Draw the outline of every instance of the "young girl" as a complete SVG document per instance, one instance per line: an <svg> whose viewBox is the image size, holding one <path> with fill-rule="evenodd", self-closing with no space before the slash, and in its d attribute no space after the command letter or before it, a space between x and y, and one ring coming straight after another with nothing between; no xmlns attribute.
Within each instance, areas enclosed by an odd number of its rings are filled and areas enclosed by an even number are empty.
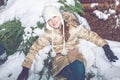
<svg viewBox="0 0 120 80"><path fill-rule="evenodd" d="M44 47L48 45L52 45L52 52L57 55L54 57L52 67L53 67L52 72L53 70L53 75L54 77L58 77L60 76L64 77L68 80L85 80L85 71L86 61L84 57L78 51L78 47L79 39L84 39L88 41L92 42L97 45L103 48L105 52L105 54L109 60L111 63L111 61L114 62L118 59L113 53L109 47L109 46L106 41L96 34L96 33L86 29L80 25L77 18L74 14L70 12L66 12L60 13L59 9L58 9L54 6L49 5L44 8L43 15L45 22L46 22L45 33L44 35L39 37L34 43L31 47L23 63L23 69L17 80L22 80L27 79L29 69L31 66L35 57L39 50L43 49ZM56 80L58 80L57 78Z"/></svg>

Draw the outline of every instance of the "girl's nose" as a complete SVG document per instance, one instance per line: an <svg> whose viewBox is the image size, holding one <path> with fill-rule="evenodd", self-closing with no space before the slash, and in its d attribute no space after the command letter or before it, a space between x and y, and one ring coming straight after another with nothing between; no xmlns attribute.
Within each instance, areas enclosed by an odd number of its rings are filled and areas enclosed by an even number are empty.
<svg viewBox="0 0 120 80"><path fill-rule="evenodd" d="M51 20L52 24L55 24L55 19L54 18Z"/></svg>

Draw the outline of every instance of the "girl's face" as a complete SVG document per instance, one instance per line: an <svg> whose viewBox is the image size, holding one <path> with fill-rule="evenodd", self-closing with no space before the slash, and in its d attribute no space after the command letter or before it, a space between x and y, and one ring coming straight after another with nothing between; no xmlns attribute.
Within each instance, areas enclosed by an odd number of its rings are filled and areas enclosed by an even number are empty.
<svg viewBox="0 0 120 80"><path fill-rule="evenodd" d="M57 16L55 16L51 18L48 20L48 23L51 27L56 29L60 27L61 25L61 21L59 17Z"/></svg>

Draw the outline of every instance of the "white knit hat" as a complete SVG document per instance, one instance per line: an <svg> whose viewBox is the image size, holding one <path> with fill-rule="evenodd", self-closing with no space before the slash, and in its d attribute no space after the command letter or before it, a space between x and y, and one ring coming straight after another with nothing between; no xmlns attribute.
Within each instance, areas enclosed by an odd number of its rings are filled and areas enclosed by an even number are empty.
<svg viewBox="0 0 120 80"><path fill-rule="evenodd" d="M60 16L61 18L61 14L58 8L54 6L50 5L46 6L45 5L43 12L43 16L46 22L51 18L54 16Z"/></svg>
<svg viewBox="0 0 120 80"><path fill-rule="evenodd" d="M52 30L52 46L53 46L53 28L48 24L48 20L53 17L56 16L58 16L60 19L63 26L63 37L65 38L64 35L65 37L64 30L64 22L61 14L59 10L60 9L52 5L48 5L44 7L43 14L44 19L46 23L46 28L50 30ZM61 53L64 55L68 54L67 53L66 49L65 48L65 39L64 39L63 43L64 41L63 45L63 49ZM53 48L53 47L52 47L52 51L55 52Z"/></svg>
<svg viewBox="0 0 120 80"><path fill-rule="evenodd" d="M46 28L50 30L54 29L48 25L50 24L47 23L49 19L55 16L58 16L60 19L62 24L64 24L63 21L62 16L58 8L52 5L48 5L44 7L43 14L44 19L47 24L46 23Z"/></svg>

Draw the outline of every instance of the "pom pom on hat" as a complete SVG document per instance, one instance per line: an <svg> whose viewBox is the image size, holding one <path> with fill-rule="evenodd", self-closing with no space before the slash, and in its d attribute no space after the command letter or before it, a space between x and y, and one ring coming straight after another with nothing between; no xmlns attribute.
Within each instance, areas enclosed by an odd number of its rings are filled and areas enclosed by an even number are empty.
<svg viewBox="0 0 120 80"><path fill-rule="evenodd" d="M63 55L67 55L67 51L64 47L61 53Z"/></svg>

